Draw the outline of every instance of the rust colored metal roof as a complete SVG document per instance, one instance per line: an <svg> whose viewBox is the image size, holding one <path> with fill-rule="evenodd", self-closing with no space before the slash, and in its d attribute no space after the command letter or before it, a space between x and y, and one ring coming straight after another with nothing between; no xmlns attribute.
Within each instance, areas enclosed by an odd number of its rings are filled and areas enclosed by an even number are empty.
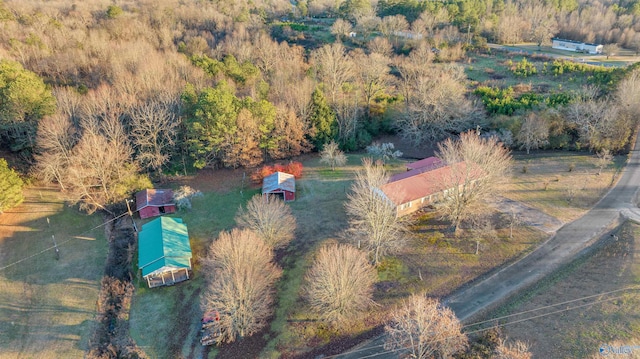
<svg viewBox="0 0 640 359"><path fill-rule="evenodd" d="M434 194L438 193L444 190L443 183L447 183L451 182L452 170L452 166L445 166L429 171L424 171L405 178L400 179L383 185L380 189L394 204L399 205L425 197ZM463 162L452 165L457 167L458 172L463 173L466 169L466 164ZM462 182L462 177L459 182Z"/></svg>
<svg viewBox="0 0 640 359"><path fill-rule="evenodd" d="M136 206L137 210L141 209L148 206L158 206L171 205L175 204L173 198L173 190L169 189L146 189L136 193Z"/></svg>
<svg viewBox="0 0 640 359"><path fill-rule="evenodd" d="M442 160L436 157L429 157L423 159L406 165L406 166L408 170L414 170L424 168L428 168L428 170L435 169L441 167L443 167L445 164Z"/></svg>
<svg viewBox="0 0 640 359"><path fill-rule="evenodd" d="M279 189L284 190L291 192L295 192L295 179L294 175L282 172L276 172L268 176L263 179L262 193L268 193Z"/></svg>

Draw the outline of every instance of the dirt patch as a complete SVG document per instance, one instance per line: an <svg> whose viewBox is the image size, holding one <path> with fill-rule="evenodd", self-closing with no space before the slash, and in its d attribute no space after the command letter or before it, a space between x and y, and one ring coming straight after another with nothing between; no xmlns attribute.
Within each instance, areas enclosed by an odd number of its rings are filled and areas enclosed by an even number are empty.
<svg viewBox="0 0 640 359"><path fill-rule="evenodd" d="M169 178L168 182L175 185L176 187L184 185L190 186L197 190L205 192L216 191L214 192L226 193L242 185L243 177L245 178L245 184L248 188L251 184L249 179L252 169L202 169L196 175L184 176L174 176Z"/></svg>
<svg viewBox="0 0 640 359"><path fill-rule="evenodd" d="M422 159L433 156L437 147L437 141L430 142L419 146L415 146L409 142L403 139L398 135L386 135L375 141L381 143L393 143L396 150L400 150L403 154L402 158L411 161Z"/></svg>
<svg viewBox="0 0 640 359"><path fill-rule="evenodd" d="M519 224L523 224L538 229L547 233L553 233L559 229L563 224L563 222L554 217L547 214L535 208L528 206L524 203L499 196L496 196L489 201L489 204L508 216L515 216L515 221Z"/></svg>

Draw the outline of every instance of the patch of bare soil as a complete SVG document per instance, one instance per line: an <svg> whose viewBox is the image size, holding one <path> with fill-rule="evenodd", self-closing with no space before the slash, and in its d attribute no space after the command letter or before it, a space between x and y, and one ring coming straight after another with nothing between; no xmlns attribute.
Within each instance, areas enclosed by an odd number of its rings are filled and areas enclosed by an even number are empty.
<svg viewBox="0 0 640 359"><path fill-rule="evenodd" d="M543 231L547 233L553 233L559 229L564 223L558 219L543 212L538 209L529 206L521 202L499 196L496 196L488 201L490 205L508 216L515 216L515 220L520 223L524 224Z"/></svg>
<svg viewBox="0 0 640 359"><path fill-rule="evenodd" d="M415 146L407 141L402 139L399 135L386 135L379 138L376 142L381 143L393 143L396 150L400 150L403 154L402 158L410 160L417 160L432 156L433 156L437 147L437 142L433 142L429 143L419 146Z"/></svg>
<svg viewBox="0 0 640 359"><path fill-rule="evenodd" d="M175 176L168 178L169 182L178 186L187 185L197 190L205 192L213 191L223 193L229 192L233 189L238 188L242 183L244 177L245 186L250 186L250 175L254 169L228 169L207 169L199 170L197 174L186 176Z"/></svg>
<svg viewBox="0 0 640 359"><path fill-rule="evenodd" d="M571 358L601 357L599 350L602 345L617 343L624 345L639 345L640 312L636 309L640 306L640 294L638 290L640 241L634 240L633 227L638 237L638 226L627 223L621 228L616 237L612 237L607 244L598 251L570 268L565 268L553 284L547 283L536 289L536 293L520 300L522 304L511 310L515 313L537 310L510 318L506 322L511 322L553 312L557 313L505 326L506 335L513 340L521 340L529 343L534 358ZM624 290L634 286L636 290ZM616 355L625 358L630 356Z"/></svg>

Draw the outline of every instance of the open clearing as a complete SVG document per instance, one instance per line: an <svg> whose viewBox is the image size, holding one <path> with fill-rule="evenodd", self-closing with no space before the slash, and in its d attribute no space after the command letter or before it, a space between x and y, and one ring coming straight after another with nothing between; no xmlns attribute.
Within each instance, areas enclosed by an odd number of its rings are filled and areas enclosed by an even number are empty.
<svg viewBox="0 0 640 359"><path fill-rule="evenodd" d="M284 274L278 288L278 305L269 329L235 344L217 349L202 348L198 341L200 311L199 296L204 283L199 263L208 246L221 230L232 229L237 208L260 190L245 183L241 194L243 170L206 171L194 177L181 177L171 186L187 184L204 192L204 198L193 199L193 209L176 213L188 224L194 256L194 279L174 286L149 290L139 278L136 282L137 290L131 313L131 335L152 358L170 358L174 357L197 358L209 351L209 357L230 358L241 355L257 356L262 349L261 357L291 356L335 342L337 334L320 326L299 295L304 276L317 246L328 241L343 241L341 234L347 223L343 205L355 171L359 168L362 155L350 154L347 166L332 171L320 164L318 156L304 156L304 177L297 181L297 199L289 204L298 222L296 238L280 256ZM448 225L432 212L426 212L419 218L415 228L417 234L407 251L387 259L380 269L375 300L386 306L411 293L425 291L434 296L443 296L498 266L517 259L549 236L546 232L523 226L515 227L513 238L509 238L509 229L503 213L488 211L485 224L463 231L463 236L454 239L448 231ZM501 193L504 197L520 201L540 212L568 221L582 214L607 190L616 168L611 166L596 177L595 157L587 154L537 152L529 156L517 155L510 183L503 185ZM379 308L363 319L360 326L352 328L352 334L368 332L385 318L385 309ZM404 171L404 161L396 161L387 166L392 173ZM581 193L568 201L567 190L577 186ZM480 256L474 254L479 239ZM550 181L545 191L543 184ZM526 164L527 173L521 172Z"/></svg>
<svg viewBox="0 0 640 359"><path fill-rule="evenodd" d="M35 254L53 245L51 234L55 235L60 251L60 260L55 260L55 251L51 250L18 263L0 271L0 358L79 358L84 356L89 337L92 333L100 281L104 272L107 249L103 226L88 232L88 230L103 223L100 215L86 216L65 205L56 189L41 187L27 187L25 191L25 203L0 215L0 268Z"/></svg>
<svg viewBox="0 0 640 359"><path fill-rule="evenodd" d="M566 152L552 152L542 151L529 154L514 154L515 163L512 172L512 180L501 185L500 194L504 197L524 203L566 223L579 217L597 202L606 192L617 177L626 157L622 156L617 157L613 163L607 167L598 175L598 169L595 164L597 156L584 153Z"/></svg>
<svg viewBox="0 0 640 359"><path fill-rule="evenodd" d="M558 313L505 326L506 335L513 340L522 340L529 343L535 358L573 358L602 357L598 350L604 345L610 345L617 348L623 345L638 345L633 357L640 357L640 266L640 225L628 222L619 229L618 240L611 240L605 246L595 253L562 270L558 275L545 283L541 284L509 306L509 313L518 313L589 296L598 295L594 297L510 318L508 322L544 314L553 311L561 311ZM570 308L588 304L596 301L603 302L572 310ZM623 290L626 288L635 288L635 290ZM614 292L610 294L596 294ZM627 358L632 356L619 356Z"/></svg>

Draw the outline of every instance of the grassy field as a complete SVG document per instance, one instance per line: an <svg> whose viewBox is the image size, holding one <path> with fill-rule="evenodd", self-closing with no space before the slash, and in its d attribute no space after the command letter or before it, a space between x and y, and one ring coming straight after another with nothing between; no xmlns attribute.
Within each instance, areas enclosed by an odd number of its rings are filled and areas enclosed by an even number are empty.
<svg viewBox="0 0 640 359"><path fill-rule="evenodd" d="M523 154L516 154L512 174L512 179L503 184L500 191L504 197L523 202L565 222L576 219L599 200L606 192L617 177L626 157L622 156L617 157L614 163L603 169L599 176L595 155L582 152L542 152L533 152L529 155Z"/></svg>
<svg viewBox="0 0 640 359"><path fill-rule="evenodd" d="M100 280L104 272L107 249L103 226L88 232L89 228L102 224L102 217L98 215L86 216L65 205L56 190L49 188L28 187L25 191L26 200L23 204L0 215L0 267L10 266L0 271L0 358L80 358L84 356L93 327ZM52 246L52 233L58 242L60 251L59 261L55 259L54 250L35 255ZM34 256L16 264L11 264L33 255Z"/></svg>
<svg viewBox="0 0 640 359"><path fill-rule="evenodd" d="M523 340L529 343L534 357L541 358L600 358L599 349L608 345L618 348L625 345L637 345L632 355L610 355L628 358L640 358L640 272L640 225L628 222L619 229L617 242L613 240L594 254L565 269L552 280L542 284L510 306L510 313L516 313L536 309L536 311L512 317L506 321L509 322L557 311L558 313L505 326L506 335L513 340ZM572 300L577 301L545 309L539 308ZM581 305L585 307L570 309Z"/></svg>
<svg viewBox="0 0 640 359"><path fill-rule="evenodd" d="M338 334L324 327L313 314L309 313L301 296L304 275L318 246L329 241L344 241L342 234L347 225L344 204L354 173L360 166L362 155L349 155L348 165L333 171L321 164L315 155L304 158L304 177L297 181L296 201L289 204L297 220L296 238L279 257L284 273L278 287L278 303L269 329L236 345L211 351L208 356L230 357L244 346L264 347L260 356L270 358L304 352L321 346L336 338ZM515 259L529 251L549 236L543 232L523 226L516 228L512 239L504 218L497 212L489 212L481 225L463 231L461 237L454 237L449 231L449 224L443 221L433 212L427 212L418 218L414 230L415 234L405 252L386 259L380 268L375 300L382 305L370 313L356 326L349 329L351 334L361 333L379 324L387 309L399 299L415 292L425 292L435 296L443 296L495 267ZM131 314L131 332L134 339L152 358L201 357L204 349L198 344L199 306L199 295L204 283L198 262L220 230L233 228L236 209L259 190L246 188L241 195L242 171L215 172L210 178L185 178L179 182L204 191L204 198L193 199L193 209L177 214L188 225L194 254L194 279L175 286L148 290L139 278L136 283L137 291ZM567 221L581 214L600 197L611 181L614 165L599 176L595 175L594 157L586 154L540 152L529 156L517 155L511 179L500 191L506 197L522 201L542 211ZM568 202L563 196L569 184L580 184L580 194ZM404 172L404 161L397 161L387 166L390 172ZM546 191L542 187L542 183L552 177ZM474 254L479 241L479 255ZM526 164L527 173L521 172Z"/></svg>
<svg viewBox="0 0 640 359"><path fill-rule="evenodd" d="M468 53L469 60L465 65L465 71L469 80L474 84L495 87L531 88L534 92L543 93L552 92L575 91L589 84L588 79L590 77L582 73L566 73L559 75L554 75L552 71L551 65L555 59L533 61L528 55L509 54L499 51L495 51L490 54L474 53ZM511 72L509 60L514 65L520 62L525 57L537 68L537 74L524 77L518 77ZM545 72L545 63L547 71Z"/></svg>

